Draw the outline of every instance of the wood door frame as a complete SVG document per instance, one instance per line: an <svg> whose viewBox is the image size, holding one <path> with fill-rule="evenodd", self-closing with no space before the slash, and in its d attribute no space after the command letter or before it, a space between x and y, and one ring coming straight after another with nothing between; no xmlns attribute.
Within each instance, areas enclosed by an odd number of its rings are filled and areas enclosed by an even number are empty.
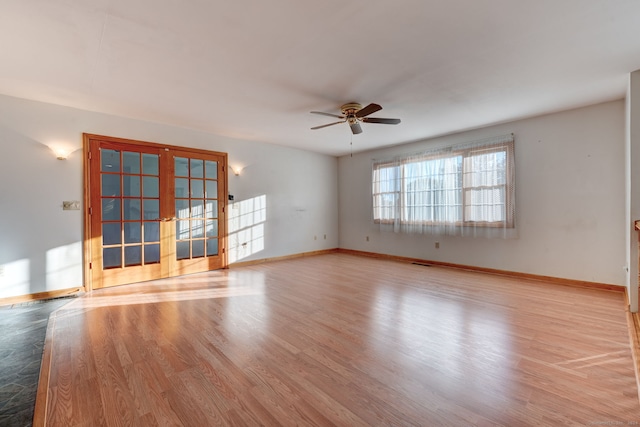
<svg viewBox="0 0 640 427"><path fill-rule="evenodd" d="M91 215L91 198L92 194L91 183L91 141L96 140L112 143L135 145L155 148L161 150L176 150L198 154L206 154L220 156L223 160L222 170L224 174L223 193L218 200L223 205L222 209L225 214L224 220L219 223L220 233L220 251L219 255L222 261L222 268L228 268L228 254L226 250L228 237L226 214L226 209L228 198L228 181L227 177L228 157L227 153L188 147L178 146L138 140L87 133L83 133L83 219L84 227L83 250L83 273L85 286L85 291L89 292L93 290L92 266L93 252L91 241L92 232Z"/></svg>

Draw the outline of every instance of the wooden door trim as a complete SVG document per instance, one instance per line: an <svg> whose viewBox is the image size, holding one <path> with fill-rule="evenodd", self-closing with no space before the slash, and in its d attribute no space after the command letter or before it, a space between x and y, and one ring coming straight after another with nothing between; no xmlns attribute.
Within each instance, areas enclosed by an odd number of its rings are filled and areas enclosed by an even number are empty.
<svg viewBox="0 0 640 427"><path fill-rule="evenodd" d="M84 187L83 191L84 203L83 217L84 227L83 252L84 257L83 264L85 291L93 291L92 261L94 254L91 239L92 234L91 215L91 196L96 189L91 189L91 142L96 141L106 143L125 144L165 151L176 150L196 154L203 154L221 157L223 161L222 170L224 174L223 193L219 200L222 204L225 214L224 218L219 224L221 234L220 243L220 250L221 268L228 268L227 233L227 221L228 181L227 177L228 159L228 154L224 152L152 142L109 136L87 133L83 133L83 171Z"/></svg>
<svg viewBox="0 0 640 427"><path fill-rule="evenodd" d="M83 220L84 228L83 251L83 266L84 286L86 291L89 292L93 290L93 284L91 270L92 251L91 244L91 221L90 208L91 202L90 198L91 194L90 187L91 180L90 179L91 174L90 163L90 139L88 134L83 134Z"/></svg>
<svg viewBox="0 0 640 427"><path fill-rule="evenodd" d="M155 149L163 149L187 151L195 153L199 153L210 154L220 156L227 158L227 153L210 150L166 144L130 139L115 137L84 133L83 136L85 144L93 140L98 140L103 142L121 144L127 144L151 147Z"/></svg>

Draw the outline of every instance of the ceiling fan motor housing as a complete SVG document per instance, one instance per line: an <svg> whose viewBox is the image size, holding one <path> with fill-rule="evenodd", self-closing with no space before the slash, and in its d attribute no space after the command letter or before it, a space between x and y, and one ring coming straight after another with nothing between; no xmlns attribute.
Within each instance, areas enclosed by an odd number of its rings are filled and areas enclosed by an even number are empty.
<svg viewBox="0 0 640 427"><path fill-rule="evenodd" d="M351 116L355 115L356 112L362 109L362 105L358 103L348 103L341 106L341 110L343 114L347 116Z"/></svg>

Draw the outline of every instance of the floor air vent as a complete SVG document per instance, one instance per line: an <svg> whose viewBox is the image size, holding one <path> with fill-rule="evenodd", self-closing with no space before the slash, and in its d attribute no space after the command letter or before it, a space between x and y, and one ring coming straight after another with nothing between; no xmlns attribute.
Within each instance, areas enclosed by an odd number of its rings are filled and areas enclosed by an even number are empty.
<svg viewBox="0 0 640 427"><path fill-rule="evenodd" d="M427 267L431 267L432 265L432 264L416 262L412 262L413 265L417 265Z"/></svg>

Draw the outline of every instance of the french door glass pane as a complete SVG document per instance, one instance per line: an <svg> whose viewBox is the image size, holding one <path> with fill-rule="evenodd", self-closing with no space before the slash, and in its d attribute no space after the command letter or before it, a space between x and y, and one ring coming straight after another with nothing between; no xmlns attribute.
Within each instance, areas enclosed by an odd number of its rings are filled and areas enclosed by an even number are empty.
<svg viewBox="0 0 640 427"><path fill-rule="evenodd" d="M197 258L204 257L205 253L205 241L203 240L193 240L192 243L192 258Z"/></svg>
<svg viewBox="0 0 640 427"><path fill-rule="evenodd" d="M141 222L124 222L124 243L142 243L141 237L142 239L141 232Z"/></svg>
<svg viewBox="0 0 640 427"><path fill-rule="evenodd" d="M217 162L213 161L205 161L205 177L208 179L217 179Z"/></svg>
<svg viewBox="0 0 640 427"><path fill-rule="evenodd" d="M155 220L159 219L159 199L143 199L143 218L146 220Z"/></svg>
<svg viewBox="0 0 640 427"><path fill-rule="evenodd" d="M123 170L125 173L136 174L140 174L140 153L134 152L123 152Z"/></svg>
<svg viewBox="0 0 640 427"><path fill-rule="evenodd" d="M200 220L192 220L191 223L191 238L200 238L204 237L205 234L204 229L204 221Z"/></svg>
<svg viewBox="0 0 640 427"><path fill-rule="evenodd" d="M121 218L120 199L102 199L102 220L105 221L120 220Z"/></svg>
<svg viewBox="0 0 640 427"><path fill-rule="evenodd" d="M141 219L141 205L140 199L124 199L124 220L137 220Z"/></svg>
<svg viewBox="0 0 640 427"><path fill-rule="evenodd" d="M207 220L206 223L206 237L217 237L218 235L218 221L216 220Z"/></svg>
<svg viewBox="0 0 640 427"><path fill-rule="evenodd" d="M142 264L142 248L140 244L135 246L125 246L125 266L131 266L138 265Z"/></svg>
<svg viewBox="0 0 640 427"><path fill-rule="evenodd" d="M176 256L178 260L185 259L189 259L190 257L190 242L188 241L179 241L177 242L176 243Z"/></svg>
<svg viewBox="0 0 640 427"><path fill-rule="evenodd" d="M159 197L159 178L155 177L143 176L143 197L154 198Z"/></svg>
<svg viewBox="0 0 640 427"><path fill-rule="evenodd" d="M101 149L101 172L113 172L115 173L120 172L120 152L115 150L105 149Z"/></svg>
<svg viewBox="0 0 640 427"><path fill-rule="evenodd" d="M218 204L216 200L207 200L206 207L206 218L217 218L218 216Z"/></svg>
<svg viewBox="0 0 640 427"><path fill-rule="evenodd" d="M204 164L203 160L197 159L190 159L190 176L193 178L202 178L204 175L203 166Z"/></svg>
<svg viewBox="0 0 640 427"><path fill-rule="evenodd" d="M120 175L112 174L102 174L102 197L109 197L120 196Z"/></svg>
<svg viewBox="0 0 640 427"><path fill-rule="evenodd" d="M144 153L142 156L143 162L143 168L142 173L145 175L150 175L159 176L159 156L155 154L148 154Z"/></svg>
<svg viewBox="0 0 640 427"><path fill-rule="evenodd" d="M218 197L217 192L217 181L210 180L206 180L206 192L205 196L208 198L216 199Z"/></svg>
<svg viewBox="0 0 640 427"><path fill-rule="evenodd" d="M144 222L144 242L160 242L159 224L158 222Z"/></svg>
<svg viewBox="0 0 640 427"><path fill-rule="evenodd" d="M123 175L123 195L126 197L140 197L140 188L141 190L140 181L140 175Z"/></svg>
<svg viewBox="0 0 640 427"><path fill-rule="evenodd" d="M178 198L185 198L189 197L189 180L185 178L176 178L175 181L175 197Z"/></svg>
<svg viewBox="0 0 640 427"><path fill-rule="evenodd" d="M180 177L185 177L189 176L189 162L187 158L176 157L174 162L174 166L175 170L174 172L175 176Z"/></svg>
<svg viewBox="0 0 640 427"><path fill-rule="evenodd" d="M189 239L190 235L189 234L189 220L182 220L180 221L176 221L176 239L179 240L184 240Z"/></svg>
<svg viewBox="0 0 640 427"><path fill-rule="evenodd" d="M107 245L120 244L121 242L121 224L118 222L114 223L103 223L102 228L103 245Z"/></svg>
<svg viewBox="0 0 640 427"><path fill-rule="evenodd" d="M160 262L160 246L161 245L157 244L144 245L144 256L145 264L152 264Z"/></svg>
<svg viewBox="0 0 640 427"><path fill-rule="evenodd" d="M191 203L191 217L196 218L203 218L204 216L204 204L203 200L192 200Z"/></svg>
<svg viewBox="0 0 640 427"><path fill-rule="evenodd" d="M204 198L204 181L200 179L192 179L190 180L191 188L191 197L196 198Z"/></svg>
<svg viewBox="0 0 640 427"><path fill-rule="evenodd" d="M175 200L176 208L176 214L177 218L181 219L190 217L189 203L188 199L177 199Z"/></svg>
<svg viewBox="0 0 640 427"><path fill-rule="evenodd" d="M121 247L117 247L113 248L103 248L103 268L106 269L113 268L117 268L122 266L121 251Z"/></svg>
<svg viewBox="0 0 640 427"><path fill-rule="evenodd" d="M206 244L207 248L206 253L207 256L214 256L218 254L218 240L219 239L216 238L212 239L207 239Z"/></svg>

